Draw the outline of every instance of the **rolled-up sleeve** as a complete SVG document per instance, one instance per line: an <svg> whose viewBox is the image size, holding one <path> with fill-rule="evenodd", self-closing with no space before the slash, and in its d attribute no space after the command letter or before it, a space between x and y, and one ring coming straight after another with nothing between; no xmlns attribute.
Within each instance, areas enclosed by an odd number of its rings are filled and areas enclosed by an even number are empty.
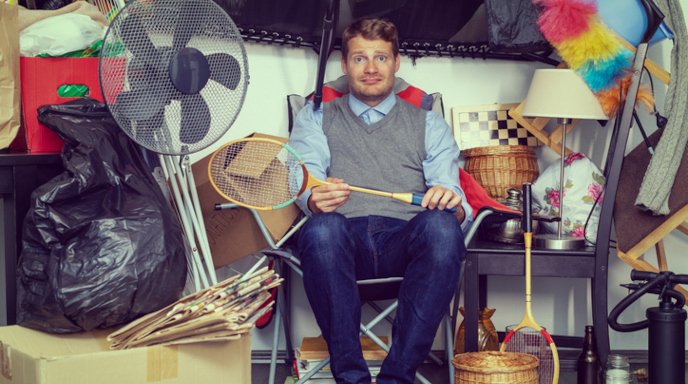
<svg viewBox="0 0 688 384"><path fill-rule="evenodd" d="M462 207L465 213L465 218L461 226L464 233L469 229L473 222L473 210L466 200L466 196L460 184L459 177L459 159L460 151L449 126L445 120L438 114L434 112L428 112L426 116L426 128L425 137L426 159L423 163L424 174L428 188L438 184L453 191L462 197Z"/></svg>
<svg viewBox="0 0 688 384"><path fill-rule="evenodd" d="M327 139L322 129L323 112L321 108L314 110L312 101L308 101L304 108L298 113L288 144L291 147L299 154L307 168L309 173L318 179L325 180L329 171L330 157L330 153ZM308 206L308 201L312 192L308 190L296 199L296 204L300 207L303 212L309 216L313 215Z"/></svg>

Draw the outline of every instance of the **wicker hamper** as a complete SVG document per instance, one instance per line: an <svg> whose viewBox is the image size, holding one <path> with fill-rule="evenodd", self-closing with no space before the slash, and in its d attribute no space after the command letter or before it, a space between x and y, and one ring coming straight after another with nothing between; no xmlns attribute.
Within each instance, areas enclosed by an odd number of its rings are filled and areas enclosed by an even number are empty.
<svg viewBox="0 0 688 384"><path fill-rule="evenodd" d="M489 383L500 384L539 384L537 369L538 363L537 357L527 354L508 352L486 351L488 352L475 352L459 354L453 358L452 363L455 368L455 384L485 384Z"/></svg>
<svg viewBox="0 0 688 384"><path fill-rule="evenodd" d="M513 187L521 188L524 183L531 183L537 179L539 171L534 149L528 146L520 145L503 145L499 146L491 146L470 148L462 151L465 161L464 170L468 172L480 185L484 187L490 197L497 199L507 197L506 190Z"/></svg>

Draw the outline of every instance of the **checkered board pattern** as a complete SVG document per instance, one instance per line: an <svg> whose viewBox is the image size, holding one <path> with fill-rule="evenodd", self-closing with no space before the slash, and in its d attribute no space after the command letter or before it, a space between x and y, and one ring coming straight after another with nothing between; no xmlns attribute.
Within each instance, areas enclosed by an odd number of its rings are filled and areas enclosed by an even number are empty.
<svg viewBox="0 0 688 384"><path fill-rule="evenodd" d="M500 145L516 145L539 146L543 143L535 137L516 121L508 116L509 109L519 106L518 102L510 104L498 104L456 107L452 107L452 125L454 136L461 150L477 147Z"/></svg>

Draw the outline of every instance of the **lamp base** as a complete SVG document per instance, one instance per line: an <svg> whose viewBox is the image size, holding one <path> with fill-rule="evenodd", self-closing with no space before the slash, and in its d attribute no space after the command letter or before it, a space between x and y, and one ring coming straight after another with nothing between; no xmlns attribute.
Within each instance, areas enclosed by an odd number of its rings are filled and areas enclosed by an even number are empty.
<svg viewBox="0 0 688 384"><path fill-rule="evenodd" d="M575 238L569 235L563 235L560 237L556 234L538 234L533 236L533 248L540 248L560 250L575 250L585 248L585 238Z"/></svg>

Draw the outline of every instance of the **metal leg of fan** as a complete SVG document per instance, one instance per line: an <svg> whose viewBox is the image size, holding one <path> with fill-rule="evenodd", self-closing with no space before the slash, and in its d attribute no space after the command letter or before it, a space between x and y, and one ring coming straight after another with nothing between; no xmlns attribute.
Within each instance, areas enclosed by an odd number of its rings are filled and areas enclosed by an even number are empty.
<svg viewBox="0 0 688 384"><path fill-rule="evenodd" d="M169 179L171 184L175 202L177 206L179 217L186 237L191 249L191 253L187 255L191 269L190 273L193 279L195 290L196 291L209 286L207 277L200 259L200 255L196 246L192 226L189 220L189 215L188 208L182 197L178 181L175 177L175 167L172 160L167 156L161 155L160 161L163 169Z"/></svg>
<svg viewBox="0 0 688 384"><path fill-rule="evenodd" d="M218 283L216 275L208 238L202 213L201 206L197 191L195 180L192 170L189 155L183 157L182 162L181 174L186 177L186 185L188 188L182 189L187 200L193 208L191 214L199 243L204 256L203 261L205 262L206 270L210 279L210 283L214 285Z"/></svg>

